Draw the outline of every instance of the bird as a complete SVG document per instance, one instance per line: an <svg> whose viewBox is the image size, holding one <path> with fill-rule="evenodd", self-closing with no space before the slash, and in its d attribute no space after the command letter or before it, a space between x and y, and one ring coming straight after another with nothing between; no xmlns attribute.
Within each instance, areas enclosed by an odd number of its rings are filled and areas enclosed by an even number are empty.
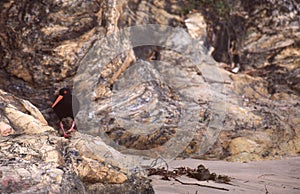
<svg viewBox="0 0 300 194"><path fill-rule="evenodd" d="M59 118L60 120L60 127L63 132L63 136L66 138L70 136L67 134L75 130L74 129L74 128L76 124L74 119L77 114L79 111L79 107L80 105L78 99L77 100L76 96L72 96L71 90L69 88L65 87L59 90L59 94L56 98L51 107ZM72 118L72 125L70 129L66 132L63 125L62 119L64 118L68 118L68 117Z"/></svg>

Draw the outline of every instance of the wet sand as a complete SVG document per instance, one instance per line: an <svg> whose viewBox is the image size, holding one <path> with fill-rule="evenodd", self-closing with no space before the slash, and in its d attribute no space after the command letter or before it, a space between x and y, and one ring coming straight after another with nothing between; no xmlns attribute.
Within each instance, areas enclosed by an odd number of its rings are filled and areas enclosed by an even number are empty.
<svg viewBox="0 0 300 194"><path fill-rule="evenodd" d="M208 185L228 189L228 191L218 190L217 189L201 187L196 185L183 185L175 180L169 181L160 180L160 176L150 176L155 193L162 194L194 194L207 193L211 194L218 193L244 193L255 194L260 193L277 194L300 194L300 157L295 157L295 158L267 161L263 161L243 163L220 161L211 161L191 159L174 160L169 163L169 170L178 167L184 166L192 168L196 168L200 164L202 164L212 172L217 174L226 175L232 178L231 185L225 184L215 183L212 181L198 181L184 176L177 178L181 181L187 183L195 183Z"/></svg>

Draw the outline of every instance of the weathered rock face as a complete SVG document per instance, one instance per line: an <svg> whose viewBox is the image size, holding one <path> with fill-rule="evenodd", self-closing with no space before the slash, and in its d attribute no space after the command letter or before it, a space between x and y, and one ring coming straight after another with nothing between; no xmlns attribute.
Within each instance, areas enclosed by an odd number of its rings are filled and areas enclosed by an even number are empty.
<svg viewBox="0 0 300 194"><path fill-rule="evenodd" d="M3 1L0 3L1 11L1 18L0 22L2 27L0 31L1 42L0 57L1 76L6 77L6 79L1 79L1 88L30 100L41 109L47 107L47 101L54 91L63 86L72 85L71 77L76 73L78 60L83 56L85 52L97 37L103 35L104 31L100 32L101 28L101 24L103 9L101 11L102 1L79 1L75 2L71 1L51 1L39 2L17 1Z"/></svg>
<svg viewBox="0 0 300 194"><path fill-rule="evenodd" d="M79 147L73 147L75 142L71 143L64 139L55 136L38 134L36 135L20 135L16 137L1 138L0 142L1 148L0 154L1 158L0 163L1 181L1 185L0 189L1 193L27 192L28 193L44 192L63 193L81 193L93 191L99 193L111 193L112 191L129 192L154 193L148 181L133 176L129 176L118 167L111 164L103 157L95 153L90 152L86 155L84 150ZM84 137L80 137L80 141L87 141ZM106 188L106 184L113 184ZM107 192L102 192L104 187ZM118 165L115 160L114 165Z"/></svg>
<svg viewBox="0 0 300 194"><path fill-rule="evenodd" d="M5 193L22 192L35 193L40 192L63 193L83 193L87 192L104 193L124 193L129 192L154 193L148 181L137 177L119 165L117 161L112 158L108 160L97 152L88 152L84 143L78 146L78 140L85 142L91 142L83 137L74 138L77 142L69 144L67 140L59 137L53 128L49 126L39 110L28 101L15 97L12 93L27 99L36 104L43 112L50 123L53 111L49 110L50 101L49 96L53 95L54 90L65 85L72 85L72 77L75 73L78 65L78 61L93 42L107 32L110 33L116 29L115 11L117 6L116 2L100 2L78 1L46 2L42 3L22 1L0 2L1 12L1 39L1 73L0 87L9 93L0 90L0 117L1 121L0 138L1 149L0 154L1 161L0 174L1 183L0 192ZM110 150L100 146L90 143L88 147L96 147L105 153ZM104 22L105 28L100 27Z"/></svg>
<svg viewBox="0 0 300 194"><path fill-rule="evenodd" d="M54 132L54 129L51 127L49 127L47 122L39 110L28 101L16 97L10 94L0 90L1 110L1 126L2 136L6 136L9 134L13 134L14 132L21 133L33 134L45 132Z"/></svg>
<svg viewBox="0 0 300 194"><path fill-rule="evenodd" d="M300 11L299 2L293 1L265 1L263 6L252 2L241 2L241 6L244 10L245 15L243 17L247 18L245 25L246 33L240 49L242 57L241 56L242 62L246 65L252 65L258 67L265 66L266 61L270 65L277 65L291 63L290 65L299 63L299 55L293 54L292 50L299 48L299 38L300 32L299 27ZM281 55L290 51L291 55L284 57Z"/></svg>
<svg viewBox="0 0 300 194"><path fill-rule="evenodd" d="M50 102L49 98L55 90L64 85L71 85L77 69L95 41L102 40L122 27L150 23L164 24L186 28L196 42L202 46L194 50L201 53L201 58L196 65L188 62L186 53L179 53L158 47L146 47L147 53L142 49L134 49L142 54L135 56L149 61L139 61L143 66L153 59L166 62L175 69L180 71L174 73L157 68L148 71L151 76L158 72L159 76L153 77L145 83L131 87L121 82L126 76L130 78L130 65L137 64L130 48L125 52L100 63L100 58L109 56L111 50L99 47L95 56L90 59L88 69L91 73L97 64L102 67L93 92L87 90L88 94L98 106L95 114L89 111L81 117L95 116L99 119L93 133L99 136L99 131L104 130L113 142L122 144L126 148L137 148L141 151L161 146L174 136L180 123L178 118L183 115L177 98L189 96L199 112L197 126L192 129L195 134L194 138L183 153L185 157L218 158L242 161L275 158L299 154L300 135L299 106L299 73L300 69L299 36L299 4L285 1L231 1L232 6L223 1L205 4L200 3L169 1L130 1L123 4L112 1L101 2L84 1L59 1L43 3L19 1L1 2L1 26L6 27L0 29L1 46L0 53L0 78L0 87L9 93L1 92L3 104L1 102L0 135L5 136L15 133L23 133L34 136L43 132L45 141L49 135L55 135L54 130L48 126L39 112L25 100L6 101L13 97L10 93L31 101L41 109L51 126L57 119L49 108ZM126 181L125 175L100 163L98 159L80 156L78 160L84 162L72 164L81 180L94 183L109 180L98 171L106 170L113 174L112 182L118 183ZM128 125L127 120L146 122L153 121L148 115L153 115L166 126L139 136L124 130ZM237 74L228 73L210 57L207 47L202 45L208 42L215 48L212 54L217 61L242 66ZM211 75L205 74L212 68L217 69L221 79L211 79ZM78 146L73 142L70 154L80 152ZM109 106L115 91L121 91L113 98L117 106ZM85 84L78 85L79 89L88 89L88 76ZM223 125L213 125L216 117L220 117ZM178 45L184 45L185 38L177 37ZM137 114L126 115L132 107L136 108ZM223 102L212 104L212 100ZM83 137L79 135L74 138L78 140ZM115 112L119 120L114 120ZM186 127L194 122L186 122ZM135 93L130 100L126 98ZM96 169L90 167L97 163ZM147 94L154 94L151 99ZM206 21L208 28L204 30ZM14 139L14 135L7 138Z"/></svg>
<svg viewBox="0 0 300 194"><path fill-rule="evenodd" d="M236 36L235 52L239 57L239 62L246 75L231 75L234 83L234 91L238 94L239 102L239 106L247 110L244 115L243 123L236 120L235 129L247 129L234 132L236 138L232 142L229 146L229 151L232 155L229 159L234 160L261 159L265 158L299 154L299 134L300 130L299 113L299 74L300 68L299 64L300 60L299 45L300 30L299 26L300 12L299 2L275 1L265 1L257 3L250 1L235 1L237 2L232 11L233 13L232 18L228 21L234 23L234 17L240 17L242 20L238 23L243 24L243 29L237 32L233 30L232 33L241 36ZM245 140L242 144L240 137ZM240 149L238 154L236 148ZM239 115L244 114L240 111Z"/></svg>
<svg viewBox="0 0 300 194"><path fill-rule="evenodd" d="M8 73L22 79L26 82L40 87L55 83L70 76L75 74L76 68L75 64L78 57L84 53L84 45L88 46L96 35L93 31L99 24L101 19L100 2L76 1L78 2L67 1L61 2L57 1L51 2L25 2L9 1L11 2L1 3L1 13L2 37L3 42L2 49L1 66Z"/></svg>
<svg viewBox="0 0 300 194"><path fill-rule="evenodd" d="M225 84L227 98L226 109L226 118L220 132L219 139L213 148L203 156L199 152L202 141L202 130L207 131L208 123L200 128L199 134L185 151L189 156L226 158L230 160L244 161L271 158L278 158L288 155L299 155L299 133L300 129L299 120L299 73L300 69L299 62L299 24L300 12L299 3L282 1L265 1L261 2L245 1L233 1L229 4L223 0L205 4L201 2L184 7L190 10L197 9L203 14L208 26L207 37L214 48L213 56L217 61L228 63L233 66L240 66L241 73L229 75L231 84ZM147 22L182 26L182 21L189 22L194 16L186 16L182 18L174 17L180 12L184 12L181 2L169 2L169 3L153 1L133 1L128 4L130 9L135 11L138 16L136 20L120 18L130 24L138 25ZM160 60L169 61L178 58L176 54L167 55L165 51L159 51ZM197 25L186 23L188 29ZM199 16L197 23L200 27L201 16ZM206 96L202 92L199 96Z"/></svg>
<svg viewBox="0 0 300 194"><path fill-rule="evenodd" d="M87 135L85 136L76 133L71 140L59 137L53 128L47 125L44 118L38 110L29 102L16 97L0 90L0 97L1 101L0 114L1 121L0 152L0 193L17 193L21 192L34 193L40 192L63 193L82 193L86 192L109 193L113 191L124 192L130 191L133 192L152 193L153 191L149 183L145 180L132 175L130 171L126 169L118 163L118 159L123 158L122 154L116 151L112 152L110 148L105 145L100 138L95 138ZM105 184L117 184L106 188L105 192L103 190ZM109 152L113 154L107 159L104 154Z"/></svg>

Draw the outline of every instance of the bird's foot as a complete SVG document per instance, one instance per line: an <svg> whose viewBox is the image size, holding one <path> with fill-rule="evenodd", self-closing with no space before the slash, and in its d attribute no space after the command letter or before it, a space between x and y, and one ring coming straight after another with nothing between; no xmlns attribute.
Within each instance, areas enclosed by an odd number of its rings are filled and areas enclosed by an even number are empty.
<svg viewBox="0 0 300 194"><path fill-rule="evenodd" d="M65 132L63 136L65 137L63 138L67 138L72 137L66 133Z"/></svg>
<svg viewBox="0 0 300 194"><path fill-rule="evenodd" d="M74 128L70 128L67 132L67 134L72 132L76 130Z"/></svg>
<svg viewBox="0 0 300 194"><path fill-rule="evenodd" d="M72 124L71 128L66 132L68 133L70 133L76 130L74 128L75 126L75 121L73 121Z"/></svg>
<svg viewBox="0 0 300 194"><path fill-rule="evenodd" d="M64 123L60 122L60 126L62 130L64 138L67 138L72 137L70 135L66 133L64 127L63 128L63 124Z"/></svg>

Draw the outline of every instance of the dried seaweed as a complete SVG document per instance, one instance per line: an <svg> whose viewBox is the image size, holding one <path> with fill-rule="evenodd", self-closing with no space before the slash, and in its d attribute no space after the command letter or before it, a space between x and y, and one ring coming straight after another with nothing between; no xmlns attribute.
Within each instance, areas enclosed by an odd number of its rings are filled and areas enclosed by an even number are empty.
<svg viewBox="0 0 300 194"><path fill-rule="evenodd" d="M197 183L185 183L176 178L183 176L186 176L190 178L193 178L199 181L208 181L210 180L215 182L218 183L230 184L230 177L229 177L225 175L218 175L215 173L210 173L209 169L205 168L205 166L201 164L194 169L187 167L179 167L172 170L165 169L164 167L160 168L149 168L148 171L148 176L151 176L156 175L161 176L161 179L171 181L169 180L173 179L178 182L185 185L196 185L198 186L211 188L220 190L224 190L229 191L228 189L224 188L206 185L201 184Z"/></svg>

